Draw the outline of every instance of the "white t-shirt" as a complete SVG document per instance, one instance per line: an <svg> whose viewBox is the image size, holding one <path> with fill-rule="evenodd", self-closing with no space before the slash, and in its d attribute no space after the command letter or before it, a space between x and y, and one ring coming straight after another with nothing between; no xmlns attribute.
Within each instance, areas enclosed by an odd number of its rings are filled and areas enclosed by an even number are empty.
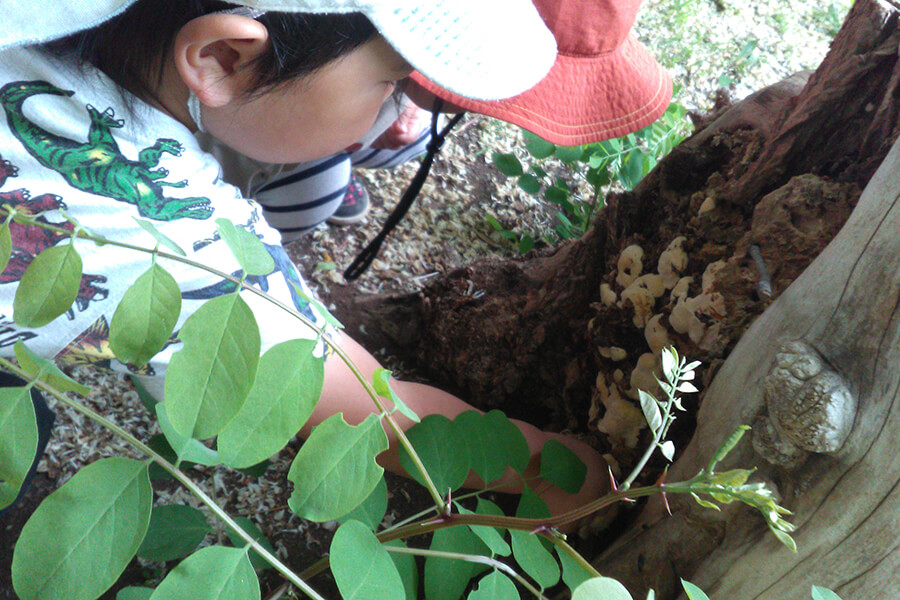
<svg viewBox="0 0 900 600"><path fill-rule="evenodd" d="M258 236L275 261L275 272L247 280L323 325L323 319L291 285L293 281L310 294L281 245L279 234L265 223L259 206L223 180L217 160L200 148L191 132L176 120L129 95L131 106L125 106L121 92L96 69L77 69L36 49L13 49L0 54L0 203L36 213L46 211L40 219L70 228L60 209L87 229L107 238L151 248L157 243L134 219L146 219L183 249L189 258L227 273L240 274L239 265L217 232L216 220L224 218ZM36 227L12 224L13 258L0 279L0 353L10 356L16 339L40 355L66 361L93 362L121 370L108 348L108 325L123 293L151 264L150 254L79 240L75 243L84 265L79 297L68 312L42 328L22 328L13 322L13 300L22 271L41 250L69 240ZM175 277L182 294L182 312L175 331L205 300L234 290L232 282L200 269L161 258L159 264ZM252 308L260 329L263 349L288 339L317 337L312 329L254 294L244 291L241 295ZM161 377L172 354L181 347L171 343L140 373Z"/></svg>

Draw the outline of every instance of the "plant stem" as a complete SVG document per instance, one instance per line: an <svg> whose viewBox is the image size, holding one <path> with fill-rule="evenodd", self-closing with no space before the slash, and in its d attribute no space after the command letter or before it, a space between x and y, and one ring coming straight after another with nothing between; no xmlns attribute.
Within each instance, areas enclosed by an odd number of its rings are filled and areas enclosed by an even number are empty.
<svg viewBox="0 0 900 600"><path fill-rule="evenodd" d="M4 213L27 223L73 238L83 239L98 244L107 244L183 263L206 271L231 282L275 305L296 318L315 331L324 342L340 357L363 387L398 438L399 443L404 447L424 481L425 486L432 498L438 511L442 514L446 511L444 501L419 457L400 426L393 418L370 383L362 374L347 354L314 322L291 306L246 283L242 279L186 257L160 250L156 248L152 249L101 237L79 227L74 232L49 224L36 221L8 207L0 207L0 216Z"/></svg>
<svg viewBox="0 0 900 600"><path fill-rule="evenodd" d="M194 482L181 471L156 452L122 428L86 406L71 399L45 382L37 380L36 386L62 403L104 427L143 453L169 473L196 496L220 519L234 531L282 575L314 600L326 600L304 581L242 529L227 513ZM0 357L0 365L26 379L31 379L28 374L6 358Z"/></svg>

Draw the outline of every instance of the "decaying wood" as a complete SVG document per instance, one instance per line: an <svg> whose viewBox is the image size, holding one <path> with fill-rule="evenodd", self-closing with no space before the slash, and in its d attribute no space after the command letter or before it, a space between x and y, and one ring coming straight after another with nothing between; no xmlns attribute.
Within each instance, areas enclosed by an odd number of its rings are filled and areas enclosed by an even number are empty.
<svg viewBox="0 0 900 600"><path fill-rule="evenodd" d="M775 485L783 504L795 512L797 555L784 548L747 509L735 507L716 515L683 498L672 503L674 515L668 518L660 502L651 502L636 525L596 562L601 571L625 581L637 594L653 586L662 599L679 596L678 576L691 579L715 598L807 599L812 584L834 588L844 599L896 597L900 564L900 466L895 445L900 436L900 235L900 145L895 145L864 192L852 216L830 245L748 330L720 370L704 397L694 438L668 475L673 479L689 477L707 463L725 436L740 424L753 424L753 436L736 450L725 466L759 466L759 477ZM854 12L838 39L830 59L847 73L847 59L835 60L841 50L853 54L851 64L866 65L893 57L890 76L878 75L886 86L896 84L897 9L885 3L857 2ZM873 103L874 123L862 127L863 143L855 135L847 145L851 153L894 142L897 127L896 102L890 110L863 91L860 95ZM815 95L852 97L855 89L845 86L834 89L822 83L827 62L798 98L795 109L805 114L819 111ZM809 117L789 115L778 138L808 148L816 136L802 131ZM767 152L763 168L781 170L785 154L775 150ZM836 139L827 129L818 137L826 147ZM866 34L873 34L876 43L863 43Z"/></svg>

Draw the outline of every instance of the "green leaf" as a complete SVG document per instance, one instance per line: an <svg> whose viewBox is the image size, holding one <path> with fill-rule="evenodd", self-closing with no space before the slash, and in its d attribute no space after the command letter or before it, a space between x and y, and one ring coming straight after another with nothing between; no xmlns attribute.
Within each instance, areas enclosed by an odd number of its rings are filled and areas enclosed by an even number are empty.
<svg viewBox="0 0 900 600"><path fill-rule="evenodd" d="M4 222L2 226L0 226L0 274L5 270L11 256L12 248L12 243L11 234L8 222Z"/></svg>
<svg viewBox="0 0 900 600"><path fill-rule="evenodd" d="M186 256L186 254L182 248L170 238L158 230L154 224L148 220L140 219L135 217L134 219L138 224L142 228L156 240L158 244L167 247L175 253L181 256Z"/></svg>
<svg viewBox="0 0 900 600"><path fill-rule="evenodd" d="M477 588L468 595L468 600L520 600L521 597L514 583L505 575L497 571L495 571L483 577L477 584Z"/></svg>
<svg viewBox="0 0 900 600"><path fill-rule="evenodd" d="M145 364L164 347L175 327L181 310L181 293L175 279L162 267L155 262L128 289L117 307L110 323L109 342L111 348L120 361L141 366Z"/></svg>
<svg viewBox="0 0 900 600"><path fill-rule="evenodd" d="M152 493L146 463L122 458L107 458L90 464L44 500L25 525L15 547L12 564L12 578L14 589L21 600L94 600L116 581L135 554L147 530L151 514Z"/></svg>
<svg viewBox="0 0 900 600"><path fill-rule="evenodd" d="M364 525L357 521L349 521L338 528L331 544L330 553L331 569L343 600L403 600L406 596L404 586L396 567L387 552L372 532Z"/></svg>
<svg viewBox="0 0 900 600"><path fill-rule="evenodd" d="M568 192L564 189L554 185L547 188L545 192L545 197L548 202L562 206L571 206L568 200L569 196Z"/></svg>
<svg viewBox="0 0 900 600"><path fill-rule="evenodd" d="M389 384L389 380L392 372L383 368L379 368L374 371L372 380L373 388L378 395L384 398L391 400L395 405L395 409L412 421L417 423L421 421L416 413L411 409L398 397Z"/></svg>
<svg viewBox="0 0 900 600"><path fill-rule="evenodd" d="M485 570L487 566L459 560L431 556L426 558L424 570L424 585L425 597L429 600L459 600L471 579L479 573ZM430 547L432 551L477 555L484 555L488 550L467 527L451 527L435 531Z"/></svg>
<svg viewBox="0 0 900 600"><path fill-rule="evenodd" d="M78 383L70 378L57 367L55 363L41 357L29 349L19 339L14 346L14 352L20 367L31 378L48 384L60 391L67 392L73 392L86 397L90 392L90 388Z"/></svg>
<svg viewBox="0 0 900 600"><path fill-rule="evenodd" d="M663 421L660 409L654 396L647 392L639 389L638 391L641 408L651 430L654 434L658 434L660 429L663 425Z"/></svg>
<svg viewBox="0 0 900 600"><path fill-rule="evenodd" d="M629 191L635 187L640 182L644 173L643 152L639 150L634 150L626 156L618 173L618 177L620 182L625 189Z"/></svg>
<svg viewBox="0 0 900 600"><path fill-rule="evenodd" d="M298 432L309 418L320 396L324 379L323 359L314 356L315 340L297 340L284 342L272 347L260 359L257 377L243 405L234 418L220 433L217 441L219 453L223 461L232 467L243 468L257 464L280 451Z"/></svg>
<svg viewBox="0 0 900 600"><path fill-rule="evenodd" d="M468 526L474 534L488 547L492 555L508 556L512 551L509 545L503 538L503 531L491 526L475 525ZM476 513L479 514L502 516L503 512L496 504L479 497ZM455 502L457 509L460 514L473 514L473 513Z"/></svg>
<svg viewBox="0 0 900 600"><path fill-rule="evenodd" d="M234 293L209 300L187 319L178 335L185 346L172 357L165 380L165 408L174 427L180 434L202 439L212 437L221 431L240 409L254 381L260 352L260 335L254 316L244 300Z"/></svg>
<svg viewBox="0 0 900 600"><path fill-rule="evenodd" d="M518 158L513 153L505 153L493 152L491 156L492 162L502 174L512 177L517 177L524 174L524 170L522 165Z"/></svg>
<svg viewBox="0 0 900 600"><path fill-rule="evenodd" d="M255 600L260 598L259 582L245 550L218 546L212 546L201 549L180 563L176 568L169 572L153 593L150 600Z"/></svg>
<svg viewBox="0 0 900 600"><path fill-rule="evenodd" d="M29 387L1 387L0 392L0 510L10 505L17 497L23 482L35 459L38 443L38 432L34 408Z"/></svg>
<svg viewBox="0 0 900 600"><path fill-rule="evenodd" d="M671 441L666 441L658 445L660 450L664 457L670 462L673 460L675 449L675 444Z"/></svg>
<svg viewBox="0 0 900 600"><path fill-rule="evenodd" d="M234 521L259 544L272 555L276 555L276 550L259 529L253 521L245 517L234 517ZM265 570L272 568L268 561L263 558L255 549L249 548L249 557L252 567L257 571ZM242 538L233 529L227 528L227 535L230 541L235 547L242 548L250 545Z"/></svg>
<svg viewBox="0 0 900 600"><path fill-rule="evenodd" d="M154 590L152 588L142 587L133 587L125 587L118 591L115 600L149 600Z"/></svg>
<svg viewBox="0 0 900 600"><path fill-rule="evenodd" d="M570 449L558 441L550 439L546 442L541 453L541 466L540 477L571 494L577 493L583 486L587 472L587 467L579 457Z"/></svg>
<svg viewBox="0 0 900 600"><path fill-rule="evenodd" d="M604 577L595 577L583 583L577 587L572 595L572 600L633 600L632 596L622 584L612 578Z"/></svg>
<svg viewBox="0 0 900 600"><path fill-rule="evenodd" d="M183 558L191 554L211 530L203 513L193 507L181 505L164 505L153 507L148 531L136 554L144 559L162 562Z"/></svg>
<svg viewBox="0 0 900 600"><path fill-rule="evenodd" d="M526 233L521 237L519 244L519 253L524 254L534 248L535 243L534 238L530 235Z"/></svg>
<svg viewBox="0 0 900 600"><path fill-rule="evenodd" d="M543 588L548 588L557 584L560 577L560 567L553 555L544 545L540 536L526 531L511 530L510 534L512 539L512 548L513 554L520 567Z"/></svg>
<svg viewBox="0 0 900 600"><path fill-rule="evenodd" d="M232 253L245 273L251 275L257 275L261 276L271 274L275 269L275 264L273 258L266 249L260 238L244 228L238 228L229 219L219 218L216 222L219 234L229 247Z"/></svg>
<svg viewBox="0 0 900 600"><path fill-rule="evenodd" d="M64 245L51 247L44 250L27 267L20 280L13 302L13 320L21 326L35 328L44 326L63 314L71 307L77 296L82 275L82 261L73 244L65 243Z"/></svg>
<svg viewBox="0 0 900 600"><path fill-rule="evenodd" d="M556 149L556 145L549 142L541 138L530 132L523 130L523 137L525 141L525 147L531 156L537 159L543 159L553 155Z"/></svg>
<svg viewBox="0 0 900 600"><path fill-rule="evenodd" d="M565 584L570 590L574 590L587 580L591 579L592 574L586 570L574 559L570 556L558 546L555 546L555 550L561 564L562 570L562 579Z"/></svg>
<svg viewBox="0 0 900 600"><path fill-rule="evenodd" d="M459 443L460 438L457 434L453 421L442 415L433 414L427 416L406 432L408 438L439 492L444 495L450 490L456 490L462 486L469 473L468 453L464 452L454 452L452 448ZM424 480L407 452L404 448L399 455L401 465L412 478L424 485Z"/></svg>
<svg viewBox="0 0 900 600"><path fill-rule="evenodd" d="M505 462L517 472L522 473L527 467L531 459L530 449L524 435L519 428L508 419L504 413L498 410L492 410L484 415L485 423L492 436L495 452L504 456Z"/></svg>
<svg viewBox="0 0 900 600"><path fill-rule="evenodd" d="M682 585L689 600L709 600L709 598L700 588L693 584L681 578Z"/></svg>
<svg viewBox="0 0 900 600"><path fill-rule="evenodd" d="M504 443L499 438L503 435L512 436L520 432L513 426L514 432L507 428L499 429L490 427L485 415L475 410L470 410L459 414L454 421L460 443L458 447L460 451L465 450L468 454L468 460L470 467L484 482L489 483L501 477L505 472L508 465L505 453L497 449Z"/></svg>
<svg viewBox="0 0 900 600"><path fill-rule="evenodd" d="M414 556L395 552L388 552L397 569L404 586L406 600L417 600L418 596L419 570ZM382 544L386 547L408 547L400 540L395 540Z"/></svg>
<svg viewBox="0 0 900 600"><path fill-rule="evenodd" d="M582 159L584 155L584 148L581 146L574 146L570 147L558 146L555 150L555 154L561 161L571 163Z"/></svg>
<svg viewBox="0 0 900 600"><path fill-rule="evenodd" d="M518 187L528 194L533 195L537 194L540 190L542 186L540 181L534 176L530 174L524 174L518 178L517 183Z"/></svg>
<svg viewBox="0 0 900 600"><path fill-rule="evenodd" d="M772 532L781 543L793 552L797 554L797 548L796 543L791 536L787 533L778 529L771 527L769 528Z"/></svg>
<svg viewBox="0 0 900 600"><path fill-rule="evenodd" d="M156 414L156 410L155 408L158 401L145 386L138 377L130 376L125 377L131 382L141 403L150 414Z"/></svg>
<svg viewBox="0 0 900 600"><path fill-rule="evenodd" d="M365 500L382 478L383 470L375 461L375 457L388 447L387 437L376 414L369 415L364 422L357 426L348 425L340 413L328 418L315 428L307 441L302 445L291 466L288 478L295 486L288 503L292 511L300 517L315 521L334 520L346 514Z"/></svg>
<svg viewBox="0 0 900 600"><path fill-rule="evenodd" d="M812 585L811 590L812 600L842 600L834 591L823 587Z"/></svg>
<svg viewBox="0 0 900 600"><path fill-rule="evenodd" d="M512 539L512 548L514 557L524 571L530 576L543 588L548 588L556 585L560 578L560 566L553 555L546 546L541 536L526 531L512 530L510 534ZM551 515L546 505L530 488L525 487L517 509L516 516L526 518L543 518Z"/></svg>
<svg viewBox="0 0 900 600"><path fill-rule="evenodd" d="M215 466L222 462L217 452L211 449L198 440L181 434L175 430L170 421L166 411L165 403L157 403L155 409L160 427L170 447L175 454L179 462L184 461L209 466Z"/></svg>
<svg viewBox="0 0 900 600"><path fill-rule="evenodd" d="M353 520L359 521L369 527L370 530L374 531L378 528L385 516L388 504L388 494L387 485L383 477L381 478L371 493L362 503L347 514L337 519L339 522L344 523Z"/></svg>

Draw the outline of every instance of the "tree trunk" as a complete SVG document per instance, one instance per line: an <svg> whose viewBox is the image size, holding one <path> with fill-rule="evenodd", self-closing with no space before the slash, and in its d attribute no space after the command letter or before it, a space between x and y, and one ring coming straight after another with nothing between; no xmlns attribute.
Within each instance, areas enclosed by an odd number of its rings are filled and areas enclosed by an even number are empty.
<svg viewBox="0 0 900 600"><path fill-rule="evenodd" d="M640 411L632 401L637 387L651 386L660 345L671 341L683 355L705 362L700 382L707 385L697 419L681 418L672 433L680 442L693 436L668 478L691 477L737 424L754 424L752 439L737 448L730 463L758 467L796 514L798 555L779 547L758 518L735 506L720 514L674 498L672 518L654 500L597 563L601 570L624 581L640 597L652 586L660 599L678 596L678 577L690 578L718 598L809 598L809 584L835 587L847 598L890 597L900 556L895 551L900 525L895 489L900 488L900 462L888 444L900 435L893 401L898 389L898 296L900 164L897 150L885 159L900 130L897 7L883 0L858 0L821 67L813 75L796 76L721 111L663 161L632 193L613 195L591 233L546 254L513 261L485 261L460 269L413 297L367 299L338 314L347 323L383 324L374 345L392 341L394 351L483 405L546 424L588 431L598 449L611 451L627 470L647 436Z"/></svg>

